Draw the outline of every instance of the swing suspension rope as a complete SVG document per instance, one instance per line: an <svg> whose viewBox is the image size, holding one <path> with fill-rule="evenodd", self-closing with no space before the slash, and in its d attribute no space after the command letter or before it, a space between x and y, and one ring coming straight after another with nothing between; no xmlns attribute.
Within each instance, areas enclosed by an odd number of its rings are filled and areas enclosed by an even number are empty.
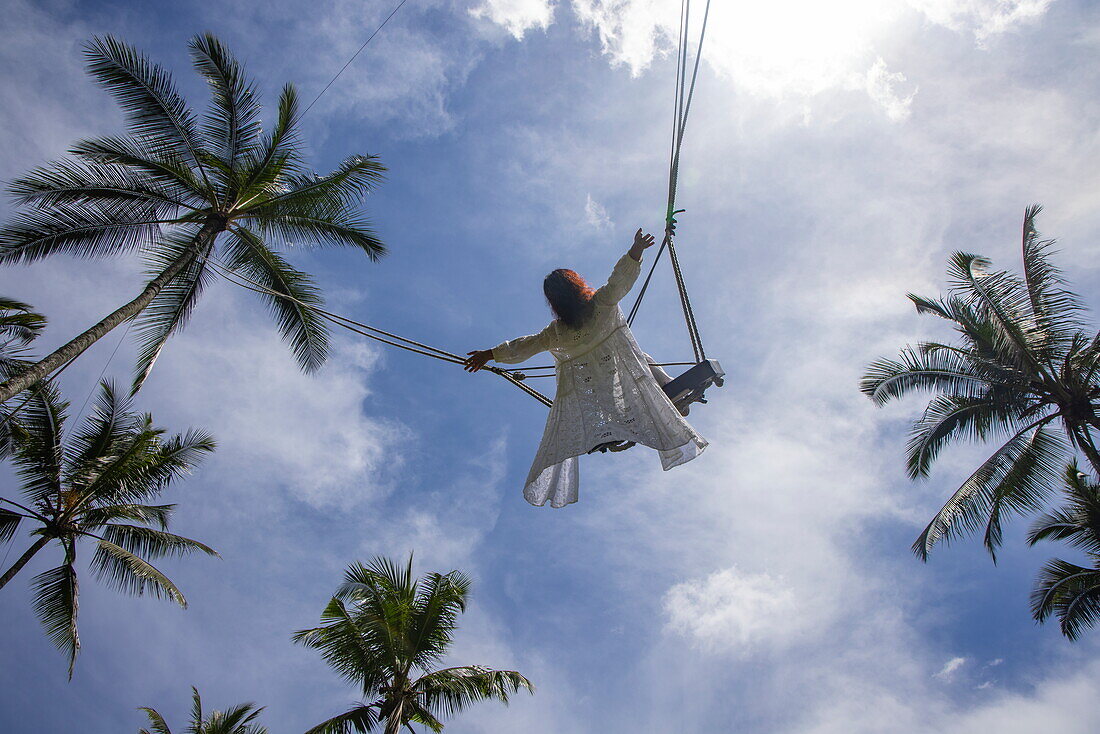
<svg viewBox="0 0 1100 734"><path fill-rule="evenodd" d="M684 210L675 210L680 156L684 133L696 83L709 14L710 0L706 1L690 82L687 81L687 62L689 54L689 34L690 0L682 0L678 47L674 115L666 213L666 233L648 274L627 318L628 324L633 324L663 251L668 250L691 344L696 363L705 360L706 356L675 247L672 226L675 222L675 215Z"/></svg>

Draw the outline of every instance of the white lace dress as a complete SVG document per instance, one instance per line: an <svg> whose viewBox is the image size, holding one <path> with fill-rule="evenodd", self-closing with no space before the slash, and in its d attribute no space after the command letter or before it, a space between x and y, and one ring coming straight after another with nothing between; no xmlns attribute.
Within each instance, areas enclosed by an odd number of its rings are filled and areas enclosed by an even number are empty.
<svg viewBox="0 0 1100 734"><path fill-rule="evenodd" d="M627 254L618 261L606 285L595 292L593 313L581 327L573 329L555 320L539 333L507 341L493 348L493 358L500 363L520 363L545 350L555 358L557 389L541 442L525 484L524 497L530 504L560 507L578 501L578 458L600 444L612 441L632 441L658 450L665 471L697 457L708 444L683 418L660 387L670 378L639 348L617 303L628 293L639 275L641 264Z"/></svg>

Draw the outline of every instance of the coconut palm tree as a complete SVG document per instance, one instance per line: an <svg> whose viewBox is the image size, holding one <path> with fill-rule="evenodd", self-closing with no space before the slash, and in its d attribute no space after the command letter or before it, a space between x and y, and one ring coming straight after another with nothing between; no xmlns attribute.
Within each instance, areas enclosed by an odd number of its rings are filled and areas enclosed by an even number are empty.
<svg viewBox="0 0 1100 734"><path fill-rule="evenodd" d="M1041 571L1031 598L1033 617L1041 623L1053 616L1059 617L1061 632L1071 640L1077 640L1084 630L1093 626L1100 620L1100 486L1078 470L1076 463L1071 463L1066 470L1064 480L1068 504L1041 516L1028 534L1028 542L1032 545L1043 539L1062 540L1086 552L1092 567L1087 568L1059 559L1050 560Z"/></svg>
<svg viewBox="0 0 1100 734"><path fill-rule="evenodd" d="M533 685L518 672L495 670L477 665L433 669L446 655L456 629L458 615L464 611L471 580L459 571L412 578L412 556L403 567L379 556L366 565L355 563L345 572L345 580L322 613L322 626L297 632L294 641L316 649L339 674L361 690L365 702L312 728L308 734L343 734L372 731L381 726L386 734L395 734L417 722L438 733L444 727L439 718L454 714L481 700L495 699L505 703L521 688L533 692Z"/></svg>
<svg viewBox="0 0 1100 734"><path fill-rule="evenodd" d="M0 380L5 379L28 365L26 347L39 335L46 325L46 318L34 312L31 306L13 299L0 296ZM5 458L10 451L13 431L20 429L17 417L18 405L0 403L0 459Z"/></svg>
<svg viewBox="0 0 1100 734"><path fill-rule="evenodd" d="M0 497L0 544L12 542L20 525L29 525L34 541L0 578L1 589L37 554L53 542L63 553L63 563L38 575L32 581L35 611L51 641L68 656L70 680L80 644L77 627L78 593L77 552L85 539L96 545L89 567L98 579L125 593L168 598L185 607L187 602L177 586L149 561L199 551L212 555L216 552L200 542L167 532L174 505L146 505L214 449L214 441L207 433L195 430L166 438L164 429L154 427L150 414L138 414L109 382L103 383L91 414L71 434L65 431L68 405L50 382L32 388L32 397L20 416L24 431L16 436L11 458L21 483L21 498Z"/></svg>
<svg viewBox="0 0 1100 734"><path fill-rule="evenodd" d="M925 477L943 446L959 439L1004 441L962 484L914 542L913 551L924 561L935 542L984 528L983 543L993 557L1001 540L1003 519L1013 513L1032 513L1041 509L1060 480L1061 472L1074 450L1080 451L1100 474L1100 459L1092 433L1100 427L1097 409L1100 398L1100 336L1086 332L1080 304L1050 260L1051 240L1041 240L1035 227L1038 205L1026 209L1023 226L1023 276L993 269L985 257L956 251L949 263L950 288L948 296L936 300L909 294L919 313L937 316L949 322L960 336L958 343L925 342L902 348L899 360L881 359L869 366L860 389L878 405L920 390L936 393L912 428L907 447L909 478Z"/></svg>
<svg viewBox="0 0 1100 734"><path fill-rule="evenodd" d="M24 208L0 230L0 263L32 262L61 252L94 259L141 250L153 276L138 296L33 366L0 384L0 402L49 375L122 323L135 318L140 350L133 391L140 387L169 336L184 325L213 273L233 272L253 282L249 285L266 303L302 369L312 372L324 362L328 347L326 326L310 307L322 303L321 293L307 274L292 267L277 250L290 246L334 245L360 249L373 261L386 252L357 205L381 179L384 168L373 156L351 156L329 174L317 175L304 168L298 134L299 102L293 85L283 87L273 128L265 135L254 84L246 79L241 65L216 38L208 34L194 37L189 44L194 67L210 85L213 101L201 120L179 95L168 72L114 37L94 38L84 46L90 75L114 96L127 114L128 133L77 142L69 156L32 171L9 185L9 191Z"/></svg>
<svg viewBox="0 0 1100 734"><path fill-rule="evenodd" d="M193 698L190 724L186 730L187 734L267 734L267 728L253 722L264 709L250 702L238 705L223 712L215 710L206 717L203 712L200 694L196 688L192 686ZM164 718L155 708L142 707L150 722L150 729L139 729L139 734L173 734Z"/></svg>

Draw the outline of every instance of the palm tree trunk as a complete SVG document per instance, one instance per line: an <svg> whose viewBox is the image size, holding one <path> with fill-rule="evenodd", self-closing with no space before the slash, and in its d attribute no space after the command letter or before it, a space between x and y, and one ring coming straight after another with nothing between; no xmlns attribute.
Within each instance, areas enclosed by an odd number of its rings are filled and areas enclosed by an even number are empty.
<svg viewBox="0 0 1100 734"><path fill-rule="evenodd" d="M198 252L207 251L214 238L225 229L225 219L210 217L195 237L194 246L174 261L152 281L147 286L138 297L121 307L93 326L32 366L0 384L0 403L5 402L35 383L48 377L68 362L74 359L116 327L140 314L168 283L190 264Z"/></svg>
<svg viewBox="0 0 1100 734"><path fill-rule="evenodd" d="M387 718L384 734L399 734L402 726L403 710L403 702L398 702Z"/></svg>
<svg viewBox="0 0 1100 734"><path fill-rule="evenodd" d="M3 588L26 564L31 558L49 542L50 538L43 536L38 539L0 578L0 588Z"/></svg>

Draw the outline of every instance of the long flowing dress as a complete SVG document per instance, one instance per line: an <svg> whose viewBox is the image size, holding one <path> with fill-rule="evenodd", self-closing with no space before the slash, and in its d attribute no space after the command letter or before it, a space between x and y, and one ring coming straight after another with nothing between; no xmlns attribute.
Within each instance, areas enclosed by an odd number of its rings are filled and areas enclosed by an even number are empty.
<svg viewBox="0 0 1100 734"><path fill-rule="evenodd" d="M665 471L698 457L708 444L684 419L660 386L670 379L638 346L617 303L630 291L640 272L641 263L626 254L617 262L607 283L596 292L592 314L580 327L571 328L555 320L539 333L507 341L492 349L494 361L518 364L543 351L549 351L555 359L557 388L543 436L525 484L524 497L531 505L560 507L577 501L579 485L578 458L600 444L613 441L632 441L658 450Z"/></svg>

